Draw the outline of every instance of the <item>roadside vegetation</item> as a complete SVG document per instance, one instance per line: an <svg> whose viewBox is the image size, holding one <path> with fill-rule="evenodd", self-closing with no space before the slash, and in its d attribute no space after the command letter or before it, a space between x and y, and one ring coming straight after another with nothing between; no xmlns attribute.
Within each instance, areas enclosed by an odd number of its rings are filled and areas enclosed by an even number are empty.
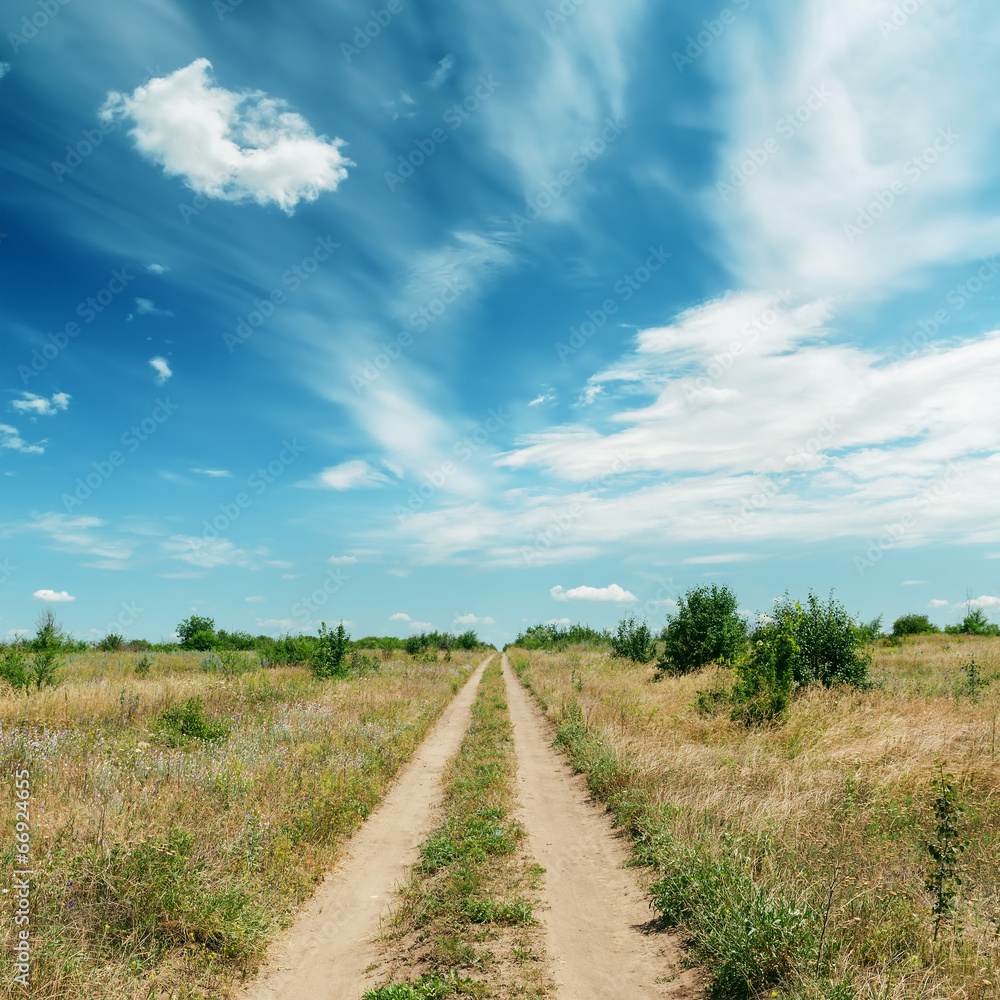
<svg viewBox="0 0 1000 1000"><path fill-rule="evenodd" d="M511 662L558 727L558 742L632 840L634 863L641 867L653 907L665 928L679 928L687 935L691 959L711 973L707 996L719 1000L767 997L801 1000L988 1000L1000 994L1000 640L973 630L932 635L919 621L898 622L893 636L881 636L880 622L858 623L832 598L783 599L755 623L741 619L725 587L689 593L658 640L655 661L578 645L561 652L511 648Z"/></svg>
<svg viewBox="0 0 1000 1000"><path fill-rule="evenodd" d="M97 650L58 640L57 624L33 638L0 649L0 772L30 774L31 942L31 997L115 1000L221 998L258 965L266 946L334 863L346 838L363 821L482 654L478 649L415 658L403 651L360 650L349 641L338 671L317 670L318 637L305 657L212 647L205 650ZM0 884L11 887L15 856L12 837L2 838ZM52 653L53 679L38 686L34 657ZM0 797L0 829L15 830L14 800ZM5 920L1 965L13 960L12 923ZM36 672L27 686L11 680L24 658Z"/></svg>
<svg viewBox="0 0 1000 1000"><path fill-rule="evenodd" d="M542 963L540 935L535 916L542 872L523 851L524 830L514 817L517 764L499 656L487 666L473 706L471 725L444 776L445 792L440 823L424 843L408 884L401 891L399 905L383 928L383 940L387 949L385 983L366 992L364 1000L418 1000L448 996L486 998L544 997L551 988Z"/></svg>

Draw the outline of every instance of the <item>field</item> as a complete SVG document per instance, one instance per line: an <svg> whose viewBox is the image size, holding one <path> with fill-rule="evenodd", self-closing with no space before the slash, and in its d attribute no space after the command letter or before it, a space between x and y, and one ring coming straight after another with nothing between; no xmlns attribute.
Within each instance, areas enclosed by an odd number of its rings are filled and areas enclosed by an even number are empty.
<svg viewBox="0 0 1000 1000"><path fill-rule="evenodd" d="M71 999L226 997L235 981L255 969L270 941L337 858L347 836L363 821L481 655L456 651L447 661L401 654L344 679L317 681L304 666L255 669L253 654L228 658L228 670L216 657L186 652L132 654L91 652L67 658L60 685L23 695L0 687L0 770L9 776L27 771L30 794L31 932L32 997ZM6 895L14 883L15 840L4 834L0 878ZM15 830L14 796L0 799L0 829ZM13 925L5 905L3 964L13 957Z"/></svg>
<svg viewBox="0 0 1000 1000"><path fill-rule="evenodd" d="M1000 768L998 741L1000 639L939 635L909 638L899 645L879 644L871 670L877 685L870 690L811 688L794 697L786 721L751 729L722 712L696 708L699 693L717 688L723 672L713 667L685 676L654 679L654 669L581 648L559 652L510 650L513 665L559 727L557 740L634 841L634 854L664 925L680 927L687 936L691 958L712 973L711 997L747 997L995 1000L1000 993Z"/></svg>

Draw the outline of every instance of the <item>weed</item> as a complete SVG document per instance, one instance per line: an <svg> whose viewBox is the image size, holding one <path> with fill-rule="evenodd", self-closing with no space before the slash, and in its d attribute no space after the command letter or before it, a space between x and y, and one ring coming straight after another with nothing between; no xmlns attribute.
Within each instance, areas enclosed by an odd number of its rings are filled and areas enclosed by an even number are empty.
<svg viewBox="0 0 1000 1000"><path fill-rule="evenodd" d="M925 883L927 889L934 897L932 912L934 916L934 940L937 941L941 925L955 909L958 893L963 880L959 872L961 854L968 848L969 841L961 836L959 824L964 811L953 775L945 773L942 766L934 784L934 811L936 822L933 839L924 841L923 846L932 859L932 866Z"/></svg>
<svg viewBox="0 0 1000 1000"><path fill-rule="evenodd" d="M656 657L656 645L651 631L645 622L638 622L634 616L621 620L618 624L616 633L611 640L611 653L613 657L631 660L638 663L648 663Z"/></svg>

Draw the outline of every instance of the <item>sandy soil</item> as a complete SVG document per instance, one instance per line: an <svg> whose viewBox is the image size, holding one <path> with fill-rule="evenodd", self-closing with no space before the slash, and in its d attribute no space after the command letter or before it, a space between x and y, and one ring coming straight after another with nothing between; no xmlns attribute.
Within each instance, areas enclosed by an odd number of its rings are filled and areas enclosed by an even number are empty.
<svg viewBox="0 0 1000 1000"><path fill-rule="evenodd" d="M477 669L439 719L378 809L350 841L344 859L335 871L329 874L274 950L261 974L239 994L244 1000L354 1000L372 985L364 970L380 957L370 938L378 931L379 919L394 896L395 884L404 880L407 867L415 863L419 846L432 827L433 811L441 796L441 775L448 760L457 751L470 720L470 709L488 658Z"/></svg>
<svg viewBox="0 0 1000 1000"><path fill-rule="evenodd" d="M546 928L546 946L558 987L558 1000L648 1000L655 998L691 1000L702 995L695 971L680 968L681 951L675 939L651 929L652 912L629 870L622 867L627 858L627 848L613 828L607 810L592 801L582 776L575 775L562 757L551 746L553 729L513 675L505 654L503 665L519 767L518 791L522 806L521 819L528 833L528 851L545 870L543 897L549 908L540 914Z"/></svg>

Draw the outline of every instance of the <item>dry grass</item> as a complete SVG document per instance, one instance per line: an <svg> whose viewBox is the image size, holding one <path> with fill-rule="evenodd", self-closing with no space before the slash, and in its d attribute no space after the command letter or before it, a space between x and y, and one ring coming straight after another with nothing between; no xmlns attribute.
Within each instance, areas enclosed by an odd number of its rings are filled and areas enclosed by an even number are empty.
<svg viewBox="0 0 1000 1000"><path fill-rule="evenodd" d="M316 681L303 667L257 670L227 678L200 670L204 653L149 654L148 673L136 674L137 655L94 653L68 658L61 686L24 696L0 690L0 770L7 776L26 768L31 780L32 908L32 996L55 999L229 996L233 982L254 969L268 943L335 860L347 835L364 819L466 675L477 653L462 654L449 663L415 663L403 656L366 675L339 681ZM207 715L231 728L225 740L163 739L160 714L192 698L201 698ZM0 829L14 829L13 795L0 798ZM3 887L10 887L15 852L0 855ZM11 921L4 919L3 961L12 956Z"/></svg>
<svg viewBox="0 0 1000 1000"><path fill-rule="evenodd" d="M837 955L838 977L853 984L851 996L878 998L996 998L1000 993L1000 750L997 743L1000 678L974 692L968 682L968 661L975 657L982 675L1000 677L1000 639L932 635L877 649L873 672L880 686L870 691L811 689L795 699L787 722L757 731L730 720L728 714L702 715L692 707L697 692L719 682L712 672L654 681L652 669L615 660L602 653L516 653L530 662L526 678L553 719L561 719L574 701L645 802L660 806L669 833L683 842L746 858L760 884L800 899L822 914L830 899L828 937ZM963 856L958 920L934 943L930 896L923 885L931 862L922 842L934 835L931 785L942 766L957 777L966 811L961 823L971 844Z"/></svg>

